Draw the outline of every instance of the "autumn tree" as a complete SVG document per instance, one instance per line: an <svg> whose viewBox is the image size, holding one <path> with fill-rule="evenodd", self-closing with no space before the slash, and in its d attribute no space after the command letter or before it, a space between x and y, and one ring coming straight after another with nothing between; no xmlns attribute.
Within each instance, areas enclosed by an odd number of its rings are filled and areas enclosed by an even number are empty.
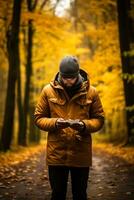
<svg viewBox="0 0 134 200"><path fill-rule="evenodd" d="M125 95L126 109L127 120L128 136L126 143L130 142L132 134L134 122L134 84L133 80L134 68L134 54L130 53L134 51L134 17L133 19L132 14L134 11L134 6L132 0L117 0L118 15L119 29L120 46L121 54L122 66L123 78Z"/></svg>
<svg viewBox="0 0 134 200"><path fill-rule="evenodd" d="M33 115L34 113L33 94L32 88L33 89L34 88L32 80L33 64L33 59L34 39L34 34L36 31L35 21L38 20L33 17L38 13L40 13L40 18L41 16L41 12L49 1L50 0L45 0L40 3L39 1L35 0L26 0L27 16L30 12L30 15L24 23L25 24L27 24L23 27L24 41L24 46L26 58L25 71L25 77L24 96L24 101L25 102L21 103L21 98L18 103L19 107L19 123L18 142L19 144L24 146L27 145L28 139L31 140L28 142L39 142L39 137L40 139L39 132L34 125ZM21 85L18 90L21 91Z"/></svg>
<svg viewBox="0 0 134 200"><path fill-rule="evenodd" d="M33 35L34 31L33 26L33 21L34 20L30 19L28 20L28 24L23 32L25 34L24 39L25 40L24 43L26 55L25 75L25 85L24 98L24 102L22 102L21 91L21 85L19 88L20 99L18 103L19 117L19 125L18 140L18 144L21 145L26 146L27 144L27 140L28 122L28 115L30 104L29 105L30 95L30 89L32 70L32 57L33 39ZM27 3L27 7L29 12L33 12L37 5L37 1L35 0L34 2L31 0L30 1L28 0ZM21 77L21 76L22 75L18 76Z"/></svg>
<svg viewBox="0 0 134 200"><path fill-rule="evenodd" d="M0 33L0 90L1 94L0 103L0 133L1 131L2 125L4 113L5 95L6 95L7 77L7 57L6 40L6 33L8 25L9 17L10 19L9 11L11 11L11 5L4 1L0 1ZM1 133L0 135L1 137Z"/></svg>
<svg viewBox="0 0 134 200"><path fill-rule="evenodd" d="M7 32L7 48L9 65L8 78L7 93L5 107L5 112L3 125L2 130L2 149L6 151L7 150L10 148L11 141L13 134L14 115L15 109L15 89L18 71L18 66L20 65L19 48L19 36L20 24L21 6L21 2L23 1L14 0L13 5L13 9L12 20Z"/></svg>

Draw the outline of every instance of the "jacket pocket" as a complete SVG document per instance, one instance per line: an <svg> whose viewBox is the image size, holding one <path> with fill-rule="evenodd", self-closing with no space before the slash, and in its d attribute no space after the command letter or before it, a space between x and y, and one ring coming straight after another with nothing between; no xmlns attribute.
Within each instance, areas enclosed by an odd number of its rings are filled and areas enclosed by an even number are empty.
<svg viewBox="0 0 134 200"><path fill-rule="evenodd" d="M64 105L66 101L63 99L53 98L49 98L49 101L52 103L60 105Z"/></svg>
<svg viewBox="0 0 134 200"><path fill-rule="evenodd" d="M92 100L90 99L83 99L85 100L81 99L77 101L76 100L76 105L78 109L77 110L78 116L79 114L80 119L89 119L90 117L90 108L91 110Z"/></svg>
<svg viewBox="0 0 134 200"><path fill-rule="evenodd" d="M88 106L92 104L92 100L90 99L85 99L87 100L83 99L79 99L81 100L76 101L76 103L84 107L84 106Z"/></svg>
<svg viewBox="0 0 134 200"><path fill-rule="evenodd" d="M50 113L51 117L58 118L64 118L65 116L65 110L64 105L65 107L66 100L62 99L55 98L53 97L54 98L49 98L48 100L50 109Z"/></svg>

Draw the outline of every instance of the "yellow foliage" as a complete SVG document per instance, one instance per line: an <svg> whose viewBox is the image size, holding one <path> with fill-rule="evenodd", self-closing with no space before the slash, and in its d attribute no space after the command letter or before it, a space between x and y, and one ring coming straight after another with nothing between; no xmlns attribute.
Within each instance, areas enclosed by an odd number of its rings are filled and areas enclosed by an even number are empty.
<svg viewBox="0 0 134 200"><path fill-rule="evenodd" d="M93 146L94 149L98 149L99 151L103 151L108 153L114 156L120 157L121 158L128 162L128 163L133 164L134 164L134 147L125 147L115 146L112 144L98 143L94 143Z"/></svg>
<svg viewBox="0 0 134 200"><path fill-rule="evenodd" d="M25 147L20 147L20 146L15 148L11 151L9 151L5 153L0 152L0 170L3 166L5 167L9 165L15 165L21 163L19 162L23 162L30 158L32 155L40 153L43 149L44 151L44 145L37 145L39 146Z"/></svg>

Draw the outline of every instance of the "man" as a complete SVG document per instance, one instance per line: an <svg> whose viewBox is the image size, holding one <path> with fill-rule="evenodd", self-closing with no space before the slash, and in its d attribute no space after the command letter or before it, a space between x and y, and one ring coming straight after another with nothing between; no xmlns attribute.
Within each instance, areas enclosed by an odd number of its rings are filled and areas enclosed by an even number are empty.
<svg viewBox="0 0 134 200"><path fill-rule="evenodd" d="M92 150L91 133L98 131L102 127L104 120L104 114L101 102L97 92L95 88L90 85L89 79L87 74L84 70L80 69L78 61L75 57L71 56L67 56L62 59L59 67L59 71L55 77L54 81L47 85L43 89L35 110L35 124L41 129L48 132L47 145L47 161L49 176L50 183L52 191L52 195L51 200L65 200L66 196L68 176L70 171L71 177L73 200L87 200L87 195L86 191L89 173L89 169L92 163Z"/></svg>

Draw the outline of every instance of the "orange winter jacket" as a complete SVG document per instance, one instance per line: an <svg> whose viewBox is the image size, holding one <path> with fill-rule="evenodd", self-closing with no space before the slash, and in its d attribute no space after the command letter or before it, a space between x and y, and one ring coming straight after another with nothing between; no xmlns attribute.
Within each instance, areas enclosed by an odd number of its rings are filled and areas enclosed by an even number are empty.
<svg viewBox="0 0 134 200"><path fill-rule="evenodd" d="M91 133L99 130L102 126L104 122L104 114L102 106L100 99L96 90L93 86L90 86L88 76L86 72L82 70L79 71L84 79L82 86L76 94L70 99L63 87L58 83L57 78L49 84L44 87L42 91L38 102L35 109L35 124L41 129L48 132L47 145L47 165L60 165L78 167L84 167L91 166L92 162L92 148ZM55 125L57 118L72 119L78 119L82 120L85 124L85 128L83 132L77 131L71 128L67 128L60 130L57 129Z"/></svg>

